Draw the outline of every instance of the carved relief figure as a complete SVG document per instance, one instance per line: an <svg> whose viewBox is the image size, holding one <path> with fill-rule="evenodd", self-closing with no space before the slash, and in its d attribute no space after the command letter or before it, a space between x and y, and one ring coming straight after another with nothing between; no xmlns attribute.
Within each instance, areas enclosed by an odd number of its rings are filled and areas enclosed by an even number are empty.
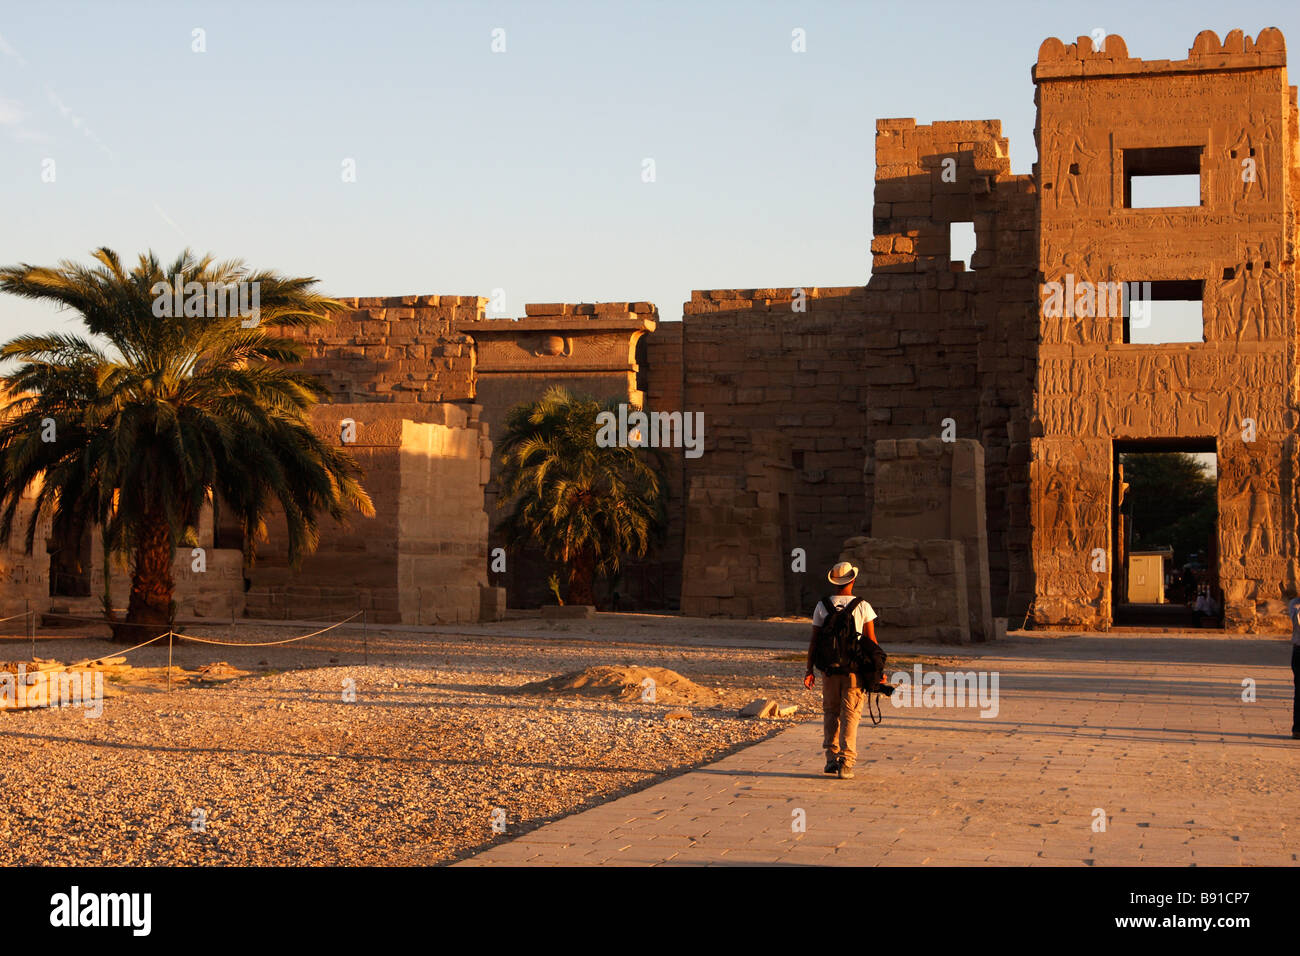
<svg viewBox="0 0 1300 956"><path fill-rule="evenodd" d="M1055 505L1052 522L1049 526L1052 531L1052 536L1058 544L1067 548L1077 548L1079 544L1078 514L1075 497L1077 489L1077 481L1058 470L1051 474L1044 492L1045 499Z"/></svg>
<svg viewBox="0 0 1300 956"><path fill-rule="evenodd" d="M1151 394L1147 392L1137 392L1126 406L1124 424L1129 428L1130 432L1136 434L1149 432L1151 428Z"/></svg>
<svg viewBox="0 0 1300 956"><path fill-rule="evenodd" d="M1263 115L1251 113L1247 124L1228 148L1229 175L1225 190L1234 207L1239 203L1250 201L1264 201L1267 197L1267 163L1268 147L1272 140L1272 134Z"/></svg>
<svg viewBox="0 0 1300 956"><path fill-rule="evenodd" d="M1276 475L1268 472L1256 475L1250 498L1246 552L1250 554L1272 554L1275 549L1275 529L1273 519L1273 500L1278 491L1278 480Z"/></svg>
<svg viewBox="0 0 1300 956"><path fill-rule="evenodd" d="M1080 206L1088 199L1087 188L1080 185L1083 175L1085 160L1097 158L1097 152L1088 148L1081 133L1066 125L1051 127L1048 131L1048 154L1054 157L1054 176L1052 187L1056 195L1056 207L1060 209L1068 197L1074 206Z"/></svg>
<svg viewBox="0 0 1300 956"><path fill-rule="evenodd" d="M1248 327L1253 333L1252 338L1257 341L1264 338L1264 305L1259 273L1263 266L1261 261L1248 263L1241 271L1241 301L1237 331L1237 342L1241 341L1245 331Z"/></svg>
<svg viewBox="0 0 1300 956"><path fill-rule="evenodd" d="M1240 460L1231 470L1235 475L1235 480L1229 478L1235 490L1228 499L1231 512L1245 516L1244 538L1240 538L1243 554L1255 556L1274 553L1277 541L1273 504L1279 493L1279 476L1266 464L1262 456L1252 455ZM1239 528L1235 517L1232 524Z"/></svg>
<svg viewBox="0 0 1300 956"><path fill-rule="evenodd" d="M1092 433L1103 438L1113 435L1114 423L1109 396L1109 382L1107 372L1106 355L1094 355L1089 360L1087 366L1086 391L1091 391L1094 397L1094 414L1092 423L1080 423L1091 425Z"/></svg>
<svg viewBox="0 0 1300 956"><path fill-rule="evenodd" d="M1263 337L1267 339L1281 339L1284 333L1282 313L1280 306L1280 299L1282 291L1282 278L1275 268L1262 268L1259 277L1261 301Z"/></svg>

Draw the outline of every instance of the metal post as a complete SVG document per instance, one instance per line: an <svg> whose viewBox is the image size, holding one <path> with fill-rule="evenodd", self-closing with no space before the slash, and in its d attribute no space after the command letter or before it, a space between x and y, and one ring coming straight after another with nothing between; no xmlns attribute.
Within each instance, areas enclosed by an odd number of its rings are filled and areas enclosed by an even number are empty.
<svg viewBox="0 0 1300 956"><path fill-rule="evenodd" d="M363 607L362 612L363 644L363 663L368 665L368 641L367 618L367 611Z"/></svg>
<svg viewBox="0 0 1300 956"><path fill-rule="evenodd" d="M25 621L27 625L31 642L31 657L35 660L35 636L34 615L30 608L30 602L28 598L25 602Z"/></svg>
<svg viewBox="0 0 1300 956"><path fill-rule="evenodd" d="M173 645L172 634L173 632L169 630L168 636L169 642L169 650L167 672L167 692L171 693L172 649Z"/></svg>

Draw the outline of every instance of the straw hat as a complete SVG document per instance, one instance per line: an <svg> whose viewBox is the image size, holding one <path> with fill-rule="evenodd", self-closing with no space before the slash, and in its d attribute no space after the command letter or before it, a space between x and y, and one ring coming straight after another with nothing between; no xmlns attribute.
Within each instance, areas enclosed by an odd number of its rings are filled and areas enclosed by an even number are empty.
<svg viewBox="0 0 1300 956"><path fill-rule="evenodd" d="M860 570L849 562L838 562L828 573L828 580L833 584L837 586L842 586L854 580Z"/></svg>

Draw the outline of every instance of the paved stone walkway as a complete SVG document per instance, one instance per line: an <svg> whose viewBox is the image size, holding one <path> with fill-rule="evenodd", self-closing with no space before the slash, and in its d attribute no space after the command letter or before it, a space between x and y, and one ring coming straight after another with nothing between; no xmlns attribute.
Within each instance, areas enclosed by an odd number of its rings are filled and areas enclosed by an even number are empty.
<svg viewBox="0 0 1300 956"><path fill-rule="evenodd" d="M983 719L978 708L896 708L884 702L885 722L874 728L864 717L856 779L846 782L821 775L820 721L810 721L712 764L497 845L459 865L735 865L739 864L954 865L1296 865L1300 860L1300 742L1290 738L1291 684L1288 642L1276 639L1083 637L1038 640L1021 637L982 651L965 669L999 673L999 711ZM1257 702L1242 702L1242 681L1256 681ZM1105 832L1093 829L1104 811Z"/></svg>

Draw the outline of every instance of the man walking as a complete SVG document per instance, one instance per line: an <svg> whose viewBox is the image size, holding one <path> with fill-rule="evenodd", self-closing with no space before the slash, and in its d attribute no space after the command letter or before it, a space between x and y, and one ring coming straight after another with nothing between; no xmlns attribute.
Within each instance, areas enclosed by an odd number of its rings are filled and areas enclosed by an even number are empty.
<svg viewBox="0 0 1300 956"><path fill-rule="evenodd" d="M811 689L815 684L814 667L823 670L823 745L827 760L824 770L825 774L837 774L840 779L852 779L856 753L856 733L867 688L862 687L858 666L861 655L858 645L864 632L872 642L876 641L873 622L877 616L869 604L852 593L858 569L849 562L839 562L828 573L828 581L837 588L835 593L819 601L814 610L804 686Z"/></svg>

